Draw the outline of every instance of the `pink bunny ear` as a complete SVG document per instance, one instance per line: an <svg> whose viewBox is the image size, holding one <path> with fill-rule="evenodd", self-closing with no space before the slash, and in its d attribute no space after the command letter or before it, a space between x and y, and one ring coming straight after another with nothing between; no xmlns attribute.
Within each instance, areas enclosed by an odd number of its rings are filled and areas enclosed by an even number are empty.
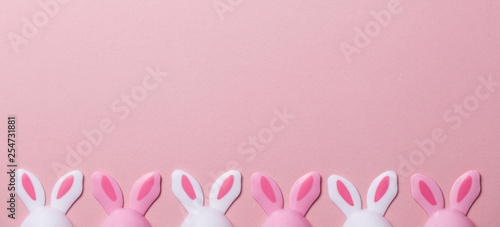
<svg viewBox="0 0 500 227"><path fill-rule="evenodd" d="M136 181L131 191L130 198L130 207L135 210L144 215L149 208L152 204L158 197L160 193L161 189L160 183L161 177L159 173L155 172L151 172L146 174Z"/></svg>
<svg viewBox="0 0 500 227"><path fill-rule="evenodd" d="M357 212L361 210L361 199L358 191L352 183L346 179L340 176L336 175L331 175L328 180L328 184L329 196L333 203L339 207L346 217L348 217Z"/></svg>
<svg viewBox="0 0 500 227"><path fill-rule="evenodd" d="M315 172L312 172L305 175L298 179L292 188L290 195L290 207L294 210L299 212L300 214L305 215L311 206L318 197L320 193L321 187L320 189L320 184L321 178L319 174Z"/></svg>
<svg viewBox="0 0 500 227"><path fill-rule="evenodd" d="M56 183L53 189L51 199L51 206L60 210L66 213L73 204L80 196L83 190L83 174L79 171L71 171L60 178Z"/></svg>
<svg viewBox="0 0 500 227"><path fill-rule="evenodd" d="M175 170L172 174L172 191L176 197L190 214L195 212L203 207L204 200L204 196L201 187L197 181L191 175L186 172L179 170Z"/></svg>
<svg viewBox="0 0 500 227"><path fill-rule="evenodd" d="M268 177L260 173L253 173L251 180L251 189L253 198L259 203L269 217L274 211L278 210L283 209L283 196L281 191L279 187L275 182L275 181Z"/></svg>
<svg viewBox="0 0 500 227"><path fill-rule="evenodd" d="M92 192L94 196L97 200L104 208L108 215L111 214L114 210L118 209L123 208L123 195L121 190L117 182L113 178L108 175L101 172L95 172L92 177Z"/></svg>
<svg viewBox="0 0 500 227"><path fill-rule="evenodd" d="M32 173L23 169L18 169L16 172L16 182L18 182L18 186L16 188L16 192L26 206L30 213L41 207L45 206L45 193L41 183Z"/></svg>
<svg viewBox="0 0 500 227"><path fill-rule="evenodd" d="M232 170L227 172L217 179L213 185L210 194L210 207L215 208L223 213L227 213L226 212L229 207L239 195L241 191L241 175L237 170Z"/></svg>
<svg viewBox="0 0 500 227"><path fill-rule="evenodd" d="M467 214L470 208L476 199L479 195L481 190L480 181L480 174L476 171L473 170L466 173L459 177L454 184L451 191L450 198L450 202L451 208L455 209L461 212L465 215Z"/></svg>
<svg viewBox="0 0 500 227"><path fill-rule="evenodd" d="M432 216L435 212L439 210L444 209L444 199L441 191L438 185L431 179L426 176L419 174L414 174L411 179L411 186L412 194L415 200L422 206L429 216Z"/></svg>
<svg viewBox="0 0 500 227"><path fill-rule="evenodd" d="M375 211L382 215L384 215L389 206L392 202L396 196L398 192L397 178L397 174L392 171L386 171L377 177L372 183L368 191L367 200L367 205L368 209Z"/></svg>

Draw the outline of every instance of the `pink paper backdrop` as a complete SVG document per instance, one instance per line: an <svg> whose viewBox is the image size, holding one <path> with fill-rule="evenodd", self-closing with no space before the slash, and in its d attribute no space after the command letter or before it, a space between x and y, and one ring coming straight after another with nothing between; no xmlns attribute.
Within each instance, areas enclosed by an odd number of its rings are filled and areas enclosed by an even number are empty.
<svg viewBox="0 0 500 227"><path fill-rule="evenodd" d="M243 174L243 191L227 214L235 227L260 226L266 216L250 194L250 175L256 171L265 173L277 180L287 198L293 182L308 171L318 171L322 176L322 194L306 216L314 226L341 226L346 218L328 198L326 179L332 174L343 175L355 184L365 200L367 190L372 180L383 171L394 170L399 173L399 193L385 216L395 226L421 227L428 216L411 197L408 176L416 172L428 175L441 185L447 204L450 189L456 178L468 170L476 168L482 175L482 193L468 215L479 226L495 226L499 225L500 153L500 1L494 1L360 1L256 1L236 0L182 1L68 1L0 1L0 90L1 142L6 138L6 116L13 113L18 119L18 165L36 174L49 194L58 177L54 165L81 170L85 177L83 195L67 213L76 227L97 226L107 215L91 193L90 175L97 170L113 175L124 191L127 205L131 185L144 173L155 170L162 174L162 193L146 215L154 226L180 226L186 213L171 192L171 172L176 169L186 170L199 180L206 194L217 175L230 168L238 168ZM6 203L2 203L2 226L18 226L28 213L22 202L18 201L15 221L7 219ZM88 149L89 141L84 134L99 126L111 122L110 131ZM8 200L7 174L1 173L1 201ZM72 156L67 162L68 148L78 150L85 155ZM6 172L6 145L2 145L2 169ZM148 68L164 72L151 77ZM422 142L431 152L423 153Z"/></svg>

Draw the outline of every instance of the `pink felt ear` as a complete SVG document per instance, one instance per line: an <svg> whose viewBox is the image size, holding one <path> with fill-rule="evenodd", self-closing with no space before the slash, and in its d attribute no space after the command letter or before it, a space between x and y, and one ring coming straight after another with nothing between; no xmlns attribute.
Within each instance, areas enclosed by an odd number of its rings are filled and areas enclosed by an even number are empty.
<svg viewBox="0 0 500 227"><path fill-rule="evenodd" d="M315 172L312 172L305 175L298 179L292 188L290 196L290 207L294 210L299 212L300 214L305 215L311 206L318 197L320 193L320 184L321 178L319 174Z"/></svg>
<svg viewBox="0 0 500 227"><path fill-rule="evenodd" d="M155 172L151 172L141 177L134 185L131 192L130 197L130 207L135 210L144 215L149 208L152 204L158 197L160 193L161 188L160 183L161 178L159 174Z"/></svg>
<svg viewBox="0 0 500 227"><path fill-rule="evenodd" d="M259 203L269 217L274 211L278 210L283 209L283 198L282 193L279 187L275 182L275 181L268 177L260 173L253 173L251 180L251 189L253 198Z"/></svg>
<svg viewBox="0 0 500 227"><path fill-rule="evenodd" d="M479 195L481 190L480 181L480 174L476 171L473 170L466 173L459 177L454 184L451 191L450 196L450 202L451 208L455 209L461 212L465 215L469 212L468 211L476 199Z"/></svg>
<svg viewBox="0 0 500 227"><path fill-rule="evenodd" d="M429 216L432 216L435 212L439 210L444 209L444 199L441 191L438 185L431 179L426 176L419 174L414 174L411 179L411 186L412 194L415 200L422 206Z"/></svg>
<svg viewBox="0 0 500 227"><path fill-rule="evenodd" d="M113 178L106 174L99 172L95 172L92 177L92 192L94 196L103 207L108 214L111 214L114 210L118 209L123 208L123 195L121 190L117 182Z"/></svg>

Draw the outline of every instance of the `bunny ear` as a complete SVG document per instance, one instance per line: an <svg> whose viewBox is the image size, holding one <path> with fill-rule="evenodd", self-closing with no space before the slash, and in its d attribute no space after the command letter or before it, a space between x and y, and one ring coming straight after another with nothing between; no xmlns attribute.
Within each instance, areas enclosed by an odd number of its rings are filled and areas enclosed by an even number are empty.
<svg viewBox="0 0 500 227"><path fill-rule="evenodd" d="M278 210L283 209L283 196L281 191L279 187L275 182L275 181L268 177L260 173L253 173L251 180L251 189L253 198L256 200L265 211L269 217L274 211Z"/></svg>
<svg viewBox="0 0 500 227"><path fill-rule="evenodd" d="M368 209L375 211L382 215L384 215L389 206L392 202L396 196L398 192L397 177L396 173L393 171L387 171L377 177L372 183L368 191L367 200L367 205Z"/></svg>
<svg viewBox="0 0 500 227"><path fill-rule="evenodd" d="M160 183L161 177L159 173L155 172L151 172L144 175L139 179L135 183L131 191L129 201L130 199L130 207L135 210L144 215L149 208L152 204L158 197L160 193L161 189Z"/></svg>
<svg viewBox="0 0 500 227"><path fill-rule="evenodd" d="M203 207L203 203L204 199L203 195L202 190L198 182L192 176L185 172L180 170L177 170L172 173L172 189L174 194L177 198L183 205L189 213L192 213L199 209Z"/></svg>
<svg viewBox="0 0 500 227"><path fill-rule="evenodd" d="M68 173L61 177L56 183L53 189L51 199L51 206L60 210L66 213L73 204L80 196L82 194L83 186L83 174L79 171L74 170Z"/></svg>
<svg viewBox="0 0 500 227"><path fill-rule="evenodd" d="M237 170L232 170L227 172L217 179L213 185L211 189L210 196L210 202L209 206L218 210L225 213L229 207L239 195L241 191L241 175Z"/></svg>
<svg viewBox="0 0 500 227"><path fill-rule="evenodd" d="M459 177L454 184L451 191L450 198L450 206L466 215L468 211L476 199L479 195L481 190L480 181L480 174L476 171L473 170L466 173Z"/></svg>
<svg viewBox="0 0 500 227"><path fill-rule="evenodd" d="M419 174L414 174L411 179L411 186L412 194L415 200L422 206L429 216L432 216L435 212L439 210L444 209L444 199L441 191L439 187L433 180L426 176Z"/></svg>
<svg viewBox="0 0 500 227"><path fill-rule="evenodd" d="M18 169L16 172L16 182L20 182L16 188L16 192L23 202L29 211L32 212L36 210L36 209L45 205L45 193L41 183L32 173L23 169Z"/></svg>
<svg viewBox="0 0 500 227"><path fill-rule="evenodd" d="M328 180L328 187L330 199L336 204L336 206L340 208L347 218L353 214L361 210L361 201L360 196L358 191L352 183L346 179L340 176L336 175L331 175Z"/></svg>
<svg viewBox="0 0 500 227"><path fill-rule="evenodd" d="M110 176L101 172L95 172L92 177L92 192L94 196L97 200L103 207L108 215L112 213L114 210L118 209L123 208L123 195L121 190L117 182Z"/></svg>
<svg viewBox="0 0 500 227"><path fill-rule="evenodd" d="M296 181L292 188L290 195L290 206L293 210L297 211L304 216L307 212L311 206L318 197L321 191L320 184L321 178L319 174L315 172L311 172L303 176Z"/></svg>

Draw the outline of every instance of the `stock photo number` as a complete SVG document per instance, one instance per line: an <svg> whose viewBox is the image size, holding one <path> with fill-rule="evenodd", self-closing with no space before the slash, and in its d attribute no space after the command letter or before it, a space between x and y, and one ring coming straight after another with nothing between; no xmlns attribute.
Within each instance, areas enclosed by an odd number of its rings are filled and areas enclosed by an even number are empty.
<svg viewBox="0 0 500 227"><path fill-rule="evenodd" d="M7 202L8 205L7 210L9 210L8 217L15 220L16 197L15 190L15 173L17 165L16 162L16 118L12 116L7 119L8 126L7 127L7 158L8 160L7 165L8 173L7 171L9 181L7 190L9 195Z"/></svg>

